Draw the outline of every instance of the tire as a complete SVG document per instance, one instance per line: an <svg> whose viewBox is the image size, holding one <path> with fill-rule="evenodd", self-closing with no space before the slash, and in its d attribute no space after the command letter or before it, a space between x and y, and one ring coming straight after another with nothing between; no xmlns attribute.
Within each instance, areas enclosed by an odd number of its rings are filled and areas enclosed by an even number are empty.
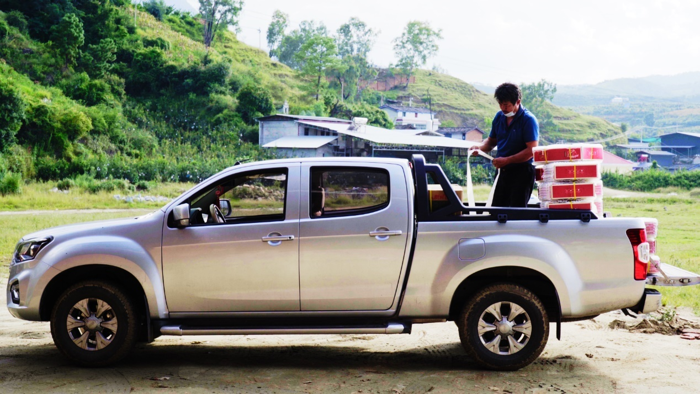
<svg viewBox="0 0 700 394"><path fill-rule="evenodd" d="M549 320L543 304L532 292L521 286L510 284L497 284L482 289L465 304L457 321L461 343L468 354L481 366L487 369L503 371L511 371L520 369L532 363L544 351L549 335ZM480 335L480 322L483 329Z"/></svg>
<svg viewBox="0 0 700 394"><path fill-rule="evenodd" d="M115 363L128 355L137 338L137 323L133 303L119 288L111 284L99 281L88 281L74 285L65 291L54 306L51 316L51 331L55 346L71 361L83 367L100 367ZM71 326L69 330L69 319Z"/></svg>

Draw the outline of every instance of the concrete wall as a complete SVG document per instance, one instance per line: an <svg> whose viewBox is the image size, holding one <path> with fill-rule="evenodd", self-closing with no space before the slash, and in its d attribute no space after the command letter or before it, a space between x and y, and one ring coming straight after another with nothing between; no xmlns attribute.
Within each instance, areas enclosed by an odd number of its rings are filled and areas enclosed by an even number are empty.
<svg viewBox="0 0 700 394"><path fill-rule="evenodd" d="M287 121L263 121L259 122L259 142L260 146L267 144L280 138L298 136L298 126L295 120L291 120Z"/></svg>

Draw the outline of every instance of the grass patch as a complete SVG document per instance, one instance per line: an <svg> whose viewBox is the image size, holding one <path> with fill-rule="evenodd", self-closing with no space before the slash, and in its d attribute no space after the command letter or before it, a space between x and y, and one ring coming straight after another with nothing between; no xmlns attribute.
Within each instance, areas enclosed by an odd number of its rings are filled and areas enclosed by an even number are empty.
<svg viewBox="0 0 700 394"><path fill-rule="evenodd" d="M700 204L695 204L693 200L677 199L606 199L604 209L615 216L630 217L654 217L659 220L658 253L662 261L696 273L700 273L700 234L697 230L697 224L700 220ZM696 314L700 313L700 286L691 286L687 287L657 287L663 295L664 305L673 306L685 306L692 307Z"/></svg>
<svg viewBox="0 0 700 394"><path fill-rule="evenodd" d="M120 190L108 191L101 190L94 193L75 187L62 191L51 191L57 187L58 182L34 182L22 186L22 194L0 195L0 211L49 210L82 209L128 209L143 208L156 209L161 207L168 202L144 201L138 201L134 199L130 202L115 199L114 195L129 196L162 196L170 199L175 198L195 185L188 183L159 183L149 186L149 191L124 191Z"/></svg>

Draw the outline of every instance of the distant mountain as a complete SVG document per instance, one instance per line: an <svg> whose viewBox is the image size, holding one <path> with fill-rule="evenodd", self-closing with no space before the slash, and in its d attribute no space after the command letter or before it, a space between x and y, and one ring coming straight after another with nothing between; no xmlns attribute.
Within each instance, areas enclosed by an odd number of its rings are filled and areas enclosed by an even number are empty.
<svg viewBox="0 0 700 394"><path fill-rule="evenodd" d="M612 98L619 96L628 98L634 102L652 103L656 102L673 103L700 103L700 72L690 72L681 74L669 76L658 75L638 78L622 78L605 81L592 85L559 85L553 101L556 105L571 106L578 106L608 104Z"/></svg>
<svg viewBox="0 0 700 394"><path fill-rule="evenodd" d="M478 90L484 93L491 95L493 95L495 91L496 87L490 85L477 82L476 82L469 83Z"/></svg>

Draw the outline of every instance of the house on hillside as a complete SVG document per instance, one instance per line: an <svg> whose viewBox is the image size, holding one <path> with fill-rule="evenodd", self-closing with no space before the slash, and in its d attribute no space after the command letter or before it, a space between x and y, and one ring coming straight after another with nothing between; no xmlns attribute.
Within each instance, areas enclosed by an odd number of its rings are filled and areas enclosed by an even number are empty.
<svg viewBox="0 0 700 394"><path fill-rule="evenodd" d="M395 104L385 104L379 107L386 112L389 117L394 123L397 128L404 125L412 125L418 130L422 130L437 131L441 122L435 117L436 113L426 108L408 106L403 106Z"/></svg>
<svg viewBox="0 0 700 394"><path fill-rule="evenodd" d="M468 150L476 142L446 138L438 133L427 130L406 129L402 130L390 130L365 124L366 120L355 117L355 121L326 117L278 114L259 118L259 145L267 149L275 149L278 156L287 157L367 156L409 158L412 154L419 153L425 155L426 159L433 162L444 161L446 156L468 156Z"/></svg>
<svg viewBox="0 0 700 394"><path fill-rule="evenodd" d="M482 142L486 133L478 127L451 127L447 128L439 128L438 132L445 136L445 137L470 141L478 142Z"/></svg>

